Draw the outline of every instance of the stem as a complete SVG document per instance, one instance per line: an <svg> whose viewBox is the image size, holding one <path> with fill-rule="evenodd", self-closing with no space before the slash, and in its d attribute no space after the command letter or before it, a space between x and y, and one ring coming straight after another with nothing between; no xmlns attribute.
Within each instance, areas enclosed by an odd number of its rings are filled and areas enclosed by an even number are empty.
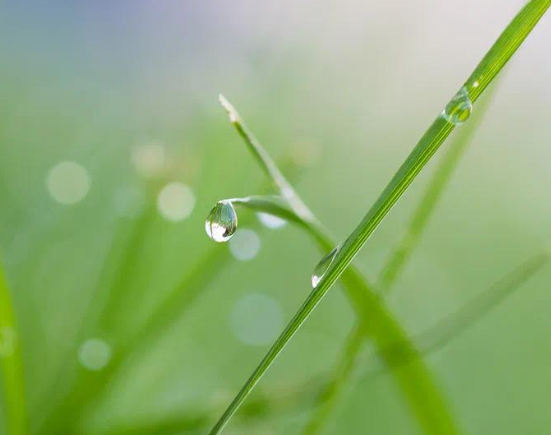
<svg viewBox="0 0 551 435"><path fill-rule="evenodd" d="M12 301L2 268L1 262L0 265L0 378L2 382L2 391L4 398L4 404L6 411L6 426L7 434L12 435L26 435L28 431L27 421L25 391L21 345L21 337L17 326L15 313L13 307Z"/></svg>

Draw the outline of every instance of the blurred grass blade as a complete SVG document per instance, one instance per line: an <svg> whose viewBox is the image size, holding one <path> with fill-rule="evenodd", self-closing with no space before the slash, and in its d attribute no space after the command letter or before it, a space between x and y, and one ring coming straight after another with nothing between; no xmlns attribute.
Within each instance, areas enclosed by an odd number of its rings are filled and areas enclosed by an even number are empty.
<svg viewBox="0 0 551 435"><path fill-rule="evenodd" d="M498 306L544 267L549 261L550 257L549 252L545 251L537 254L529 259L492 285L489 289L485 291L453 313L447 316L430 328L420 334L415 338L423 352L430 353L436 351L469 328L473 326L487 314Z"/></svg>
<svg viewBox="0 0 551 435"><path fill-rule="evenodd" d="M497 307L538 273L550 260L548 250L534 255L508 273L475 298L451 314L409 339L418 343L421 356L429 355L461 335L489 312ZM255 397L243 406L240 416L246 418L258 415L258 409L273 413L291 402L295 406L318 406L316 414L319 418L311 421L306 429L306 433L314 433L311 428L320 429L318 424L326 419L320 415L325 408L319 406L319 398L312 402L311 397L323 397L323 403L327 400L332 401L344 387L341 376L332 376L328 381L310 380L299 386L293 391L282 395L271 391L268 396ZM127 428L115 430L108 435L170 435L183 431L195 422L201 422L195 427L198 431L208 423L207 411L202 418L181 416L142 424L132 429ZM344 352L357 358L357 339L363 338L364 332L357 327L349 336ZM338 372L346 377L353 368L345 362L351 359L346 357L339 364ZM367 375L369 377L389 372L386 366L375 370L368 370ZM370 360L381 355L372 353ZM405 365L407 360L400 363Z"/></svg>
<svg viewBox="0 0 551 435"><path fill-rule="evenodd" d="M406 233L401 242L390 257L383 269L381 283L378 287L379 293L384 295L391 290L396 278L407 262L413 252L422 233L450 177L460 158L464 153L488 108L491 95L487 94L484 100L480 103L478 111L473 115L475 119L459 132L454 141L442 158L419 203L407 228ZM318 397L319 404L304 429L303 435L314 435L322 431L337 403L337 397L349 381L349 378L358 359L360 347L359 346L349 352L343 352L337 365L333 379L329 382L329 386L326 393ZM363 336L361 329L357 325L347 338L347 343L354 343ZM345 372L341 367L350 367Z"/></svg>
<svg viewBox="0 0 551 435"><path fill-rule="evenodd" d="M216 435L220 432L299 328L318 304L329 289L346 269L354 257L400 197L455 127L440 114L424 135L361 222L344 243L318 284L247 381L210 433ZM474 103L506 63L550 6L551 0L531 0L519 13L507 27L464 85L470 97L471 102ZM246 132L239 128L239 118L233 117L230 110L230 118L242 136L247 140L245 136ZM385 352L384 356L388 360L400 359L401 356ZM452 434L455 430L451 423L443 423ZM266 159L257 153L260 162ZM436 421L437 415L431 416Z"/></svg>
<svg viewBox="0 0 551 435"><path fill-rule="evenodd" d="M366 336L374 335L376 345L383 349L390 343L400 343L399 354L411 359L414 363L400 371L394 372L395 378L420 424L428 434L452 434L457 433L451 413L436 386L427 368L420 358L412 357L419 354L412 344L407 341L407 336L381 302L366 280L356 268L352 266L344 274L342 280L346 294L360 319L360 328ZM264 168L271 168L267 174L277 171L277 178L273 180L283 197L283 191L301 205L302 215L308 216L309 221L303 220L301 224L310 234L323 253L329 252L335 245L321 225L278 170L268 154L247 128L242 126L243 121L233 106L225 100L225 109L229 111L230 119L248 145L254 144L256 158L262 162ZM234 413L258 380L258 378L247 383L212 432L217 433ZM396 356L386 352L384 356L387 365L392 368L396 363ZM249 206L262 204L242 200L242 205ZM263 364L270 364L271 355L263 360ZM287 208L284 212L273 210L273 212L282 216L287 212ZM289 203L289 207L295 211L296 207ZM291 220L301 219L298 214ZM312 310L303 310L302 313L308 313ZM266 368L256 370L261 373Z"/></svg>
<svg viewBox="0 0 551 435"><path fill-rule="evenodd" d="M470 144L474 135L483 119L491 100L489 92L479 104L477 111L472 116L472 120L459 131L453 142L447 149L437 167L435 172L418 204L408 225L404 236L389 258L381 274L379 290L382 294L388 293L401 273L419 241L439 200L450 180L454 170Z"/></svg>
<svg viewBox="0 0 551 435"><path fill-rule="evenodd" d="M497 281L489 288L451 314L445 317L420 333L414 335L412 339L417 343L422 355L428 355L440 349L454 339L458 337L473 326L492 310L497 308L504 301L533 277L548 263L551 257L549 251L545 250L534 255L508 273ZM369 374L373 375L386 372L386 368L382 367L376 370L372 370ZM404 365L411 363L406 359L399 364ZM394 352L392 345L387 351Z"/></svg>
<svg viewBox="0 0 551 435"><path fill-rule="evenodd" d="M328 417L332 412L336 406L338 398L348 383L356 364L365 338L363 332L357 325L347 339L343 352L343 356L339 361L335 370L325 389L319 394L314 413L303 431L303 435L313 435L321 432L324 427Z"/></svg>
<svg viewBox="0 0 551 435"><path fill-rule="evenodd" d="M5 428L8 435L25 435L28 431L23 365L21 346L21 338L17 324L10 294L3 271L1 263L0 264L0 374L1 388L6 419Z"/></svg>
<svg viewBox="0 0 551 435"><path fill-rule="evenodd" d="M70 392L62 391L63 400L55 408L41 428L40 432L47 435L54 430L66 432L79 422L77 417L85 413L87 409L100 395L108 390L113 379L120 375L129 360L145 350L149 349L160 341L169 328L186 314L200 295L224 270L232 258L227 249L212 248L203 257L164 298L143 323L122 337L113 337L111 342L113 354L108 366L98 372L90 372L79 368L78 375ZM105 331L102 320L111 318L105 313L100 315L103 307L112 303L111 293L121 286L128 286L129 274L136 265L137 257L141 251L141 242L151 224L154 209L148 207L125 239L124 245L132 249L123 249L123 252L131 252L129 256L119 257L120 250L113 246L112 251L107 255L105 268L98 281L98 289L93 304L88 311L77 342L98 330ZM233 199L237 202L244 203L254 210L262 209L271 213L281 213L284 219L298 219L294 213L274 197L268 196ZM287 163L285 167L298 179L299 173L296 165ZM212 263L217 265L216 273L212 273ZM116 300L117 305L125 300L119 296ZM117 264L116 273L112 273L113 263ZM73 415L74 419L66 419L65 415ZM60 383L64 373L60 373L60 379L56 378ZM52 396L56 391L49 391Z"/></svg>

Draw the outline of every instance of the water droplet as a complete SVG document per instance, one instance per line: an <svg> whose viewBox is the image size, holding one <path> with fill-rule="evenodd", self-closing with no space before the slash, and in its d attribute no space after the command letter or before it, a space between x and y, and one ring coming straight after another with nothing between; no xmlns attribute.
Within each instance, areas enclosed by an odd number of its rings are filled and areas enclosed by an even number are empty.
<svg viewBox="0 0 551 435"><path fill-rule="evenodd" d="M10 327L5 327L0 330L0 358L6 358L12 356L14 352L17 338L14 330Z"/></svg>
<svg viewBox="0 0 551 435"><path fill-rule="evenodd" d="M225 200L217 202L217 204L210 212L205 223L205 229L208 236L213 240L217 242L225 242L229 240L236 231L238 222L237 215L231 201Z"/></svg>
<svg viewBox="0 0 551 435"><path fill-rule="evenodd" d="M283 219L268 213L258 212L257 216L262 225L270 229L277 229L281 228L285 226L287 222Z"/></svg>
<svg viewBox="0 0 551 435"><path fill-rule="evenodd" d="M341 243L330 251L327 255L322 258L315 268L311 278L312 286L314 289L323 277L335 258L342 246L342 243Z"/></svg>
<svg viewBox="0 0 551 435"><path fill-rule="evenodd" d="M470 116L472 111L472 103L469 96L468 92L464 86L452 99L446 106L442 114L445 119L449 122L455 125L459 125L464 123Z"/></svg>
<svg viewBox="0 0 551 435"><path fill-rule="evenodd" d="M83 343L79 350L78 357L81 364L87 369L93 371L98 371L107 366L111 358L111 346L103 340L95 338L88 340Z"/></svg>

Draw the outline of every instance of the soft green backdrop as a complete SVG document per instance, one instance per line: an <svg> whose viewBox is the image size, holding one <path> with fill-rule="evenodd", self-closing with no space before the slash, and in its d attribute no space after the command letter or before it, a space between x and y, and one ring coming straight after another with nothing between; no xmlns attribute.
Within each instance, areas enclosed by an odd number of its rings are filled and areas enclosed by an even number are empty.
<svg viewBox="0 0 551 435"><path fill-rule="evenodd" d="M63 365L94 290L110 245L120 228L136 222L117 213L128 189L137 189L154 202L163 184L178 180L191 188L196 200L190 217L175 223L158 215L148 230L131 280L132 296L118 316L117 329L133 329L208 250L229 248L209 241L203 230L205 216L218 199L261 193L265 180L217 104L219 91L229 96L276 160L295 160L297 190L338 238L344 238L358 222L422 133L523 3L519 0L439 2L282 1L269 4L245 0L206 2L147 1L49 3L6 1L0 5L0 208L0 247L21 327L30 417L38 419L48 408L52 375ZM412 334L460 306L550 240L551 130L551 18L546 16L505 70L489 112L446 192L417 251L389 300L390 307ZM265 352L269 343L251 346L240 339L231 315L248 294L259 293L273 298L276 315L243 317L244 324L273 338L280 328L279 311L286 322L309 292L310 273L321 255L300 231L291 227L276 231L260 230L261 248L252 261L234 260L222 271L214 261L210 273L217 275L180 322L129 366L83 425L91 435L117 424L136 423L176 413L190 414L229 401ZM545 434L551 422L548 406L551 381L549 266L483 321L427 360L467 434ZM335 287L260 385L265 392L297 387L331 368L354 319L346 301ZM359 370L327 433L411 434L418 429L390 377L365 380ZM354 262L370 277L376 277L386 257L400 239L414 205L435 164L431 163ZM45 181L51 168L68 159L87 169L91 182L88 194L74 206L57 203L49 193ZM309 412L291 409L245 425L231 423L227 433L290 434L299 432ZM151 142L163 148L167 165L154 179L145 180L136 167L136 154Z"/></svg>

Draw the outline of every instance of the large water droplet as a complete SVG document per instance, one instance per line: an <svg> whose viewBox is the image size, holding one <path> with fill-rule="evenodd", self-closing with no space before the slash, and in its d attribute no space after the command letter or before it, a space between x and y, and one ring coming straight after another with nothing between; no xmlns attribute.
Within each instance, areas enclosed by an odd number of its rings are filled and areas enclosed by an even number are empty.
<svg viewBox="0 0 551 435"><path fill-rule="evenodd" d="M332 263L334 259L342 247L342 243L341 243L330 251L327 255L322 258L315 268L311 278L312 286L314 288L316 287L327 271Z"/></svg>
<svg viewBox="0 0 551 435"><path fill-rule="evenodd" d="M205 223L205 229L208 236L213 240L217 242L225 242L229 240L236 231L238 222L237 215L231 201L225 200L217 202L217 204L210 212Z"/></svg>
<svg viewBox="0 0 551 435"><path fill-rule="evenodd" d="M464 86L452 99L446 106L442 114L443 117L449 122L455 125L459 125L463 123L470 117L472 110L472 104L467 90Z"/></svg>

